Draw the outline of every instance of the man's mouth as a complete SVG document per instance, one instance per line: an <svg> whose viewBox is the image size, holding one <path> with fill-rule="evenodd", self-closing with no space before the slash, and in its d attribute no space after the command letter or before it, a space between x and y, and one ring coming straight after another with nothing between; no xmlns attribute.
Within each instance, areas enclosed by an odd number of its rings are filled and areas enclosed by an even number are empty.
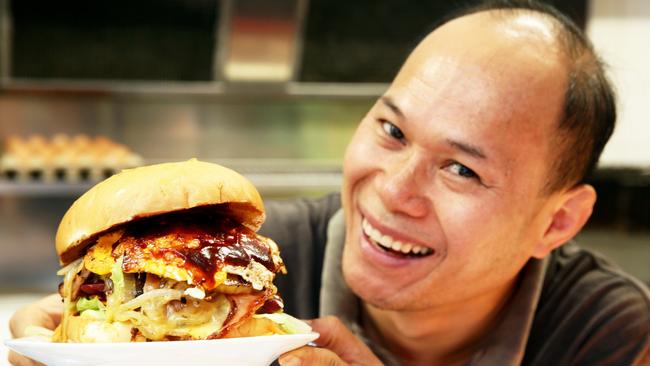
<svg viewBox="0 0 650 366"><path fill-rule="evenodd" d="M369 241L385 251L397 256L416 257L422 257L432 255L435 251L430 248L410 243L397 240L390 236L381 232L370 224L367 219L363 218L362 221L362 227L364 234L368 237Z"/></svg>

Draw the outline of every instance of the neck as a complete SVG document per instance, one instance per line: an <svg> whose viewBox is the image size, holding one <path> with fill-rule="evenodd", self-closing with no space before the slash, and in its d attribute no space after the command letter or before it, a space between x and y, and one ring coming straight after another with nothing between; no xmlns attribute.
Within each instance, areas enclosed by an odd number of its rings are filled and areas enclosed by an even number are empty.
<svg viewBox="0 0 650 366"><path fill-rule="evenodd" d="M449 365L464 364L480 347L485 336L498 320L501 311L508 300L515 286L516 278L503 287L489 293L455 303L439 305L422 310L388 310L378 308L364 302L364 322L369 336L380 343L400 359L404 365Z"/></svg>

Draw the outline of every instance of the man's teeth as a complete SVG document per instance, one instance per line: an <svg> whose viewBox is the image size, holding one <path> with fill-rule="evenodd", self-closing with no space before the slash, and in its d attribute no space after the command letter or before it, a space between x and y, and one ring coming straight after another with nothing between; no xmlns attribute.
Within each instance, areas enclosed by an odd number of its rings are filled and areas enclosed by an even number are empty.
<svg viewBox="0 0 650 366"><path fill-rule="evenodd" d="M368 221L364 218L362 221L362 227L365 234L374 242L382 247L406 254L428 255L432 253L433 249L409 243L407 243L394 239L388 235L380 233L376 228L372 227Z"/></svg>

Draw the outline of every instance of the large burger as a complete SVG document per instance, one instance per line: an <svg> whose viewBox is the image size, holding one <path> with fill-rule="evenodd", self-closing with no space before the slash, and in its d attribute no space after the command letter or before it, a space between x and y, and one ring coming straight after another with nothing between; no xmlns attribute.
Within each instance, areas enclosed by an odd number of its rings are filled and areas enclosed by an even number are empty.
<svg viewBox="0 0 650 366"><path fill-rule="evenodd" d="M65 278L59 289L64 305L63 319L52 337L55 342L124 342L214 339L218 338L306 332L310 330L307 326L282 312L282 302L273 283L276 273L286 271L277 246L272 240L256 234L265 217L263 203L255 187L238 173L218 165L191 160L184 162L153 165L124 171L96 185L77 200L64 215L56 234L56 249L63 267L58 273Z"/></svg>

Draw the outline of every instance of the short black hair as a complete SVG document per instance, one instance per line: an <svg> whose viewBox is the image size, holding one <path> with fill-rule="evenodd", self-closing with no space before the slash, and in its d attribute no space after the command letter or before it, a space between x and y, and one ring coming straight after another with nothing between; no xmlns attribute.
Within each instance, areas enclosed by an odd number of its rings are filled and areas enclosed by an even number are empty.
<svg viewBox="0 0 650 366"><path fill-rule="evenodd" d="M542 14L550 18L556 29L556 35L559 45L569 61L568 70L568 82L565 92L563 114L558 123L558 134L555 140L557 154L550 167L551 174L545 188L547 193L570 187L586 181L593 174L601 154L614 129L616 118L616 98L614 89L605 72L605 66L594 50L593 46L584 33L572 20L551 5L536 0L490 0L468 6L451 13L436 24L434 29L454 19L479 12L495 10L507 13L526 11Z"/></svg>

